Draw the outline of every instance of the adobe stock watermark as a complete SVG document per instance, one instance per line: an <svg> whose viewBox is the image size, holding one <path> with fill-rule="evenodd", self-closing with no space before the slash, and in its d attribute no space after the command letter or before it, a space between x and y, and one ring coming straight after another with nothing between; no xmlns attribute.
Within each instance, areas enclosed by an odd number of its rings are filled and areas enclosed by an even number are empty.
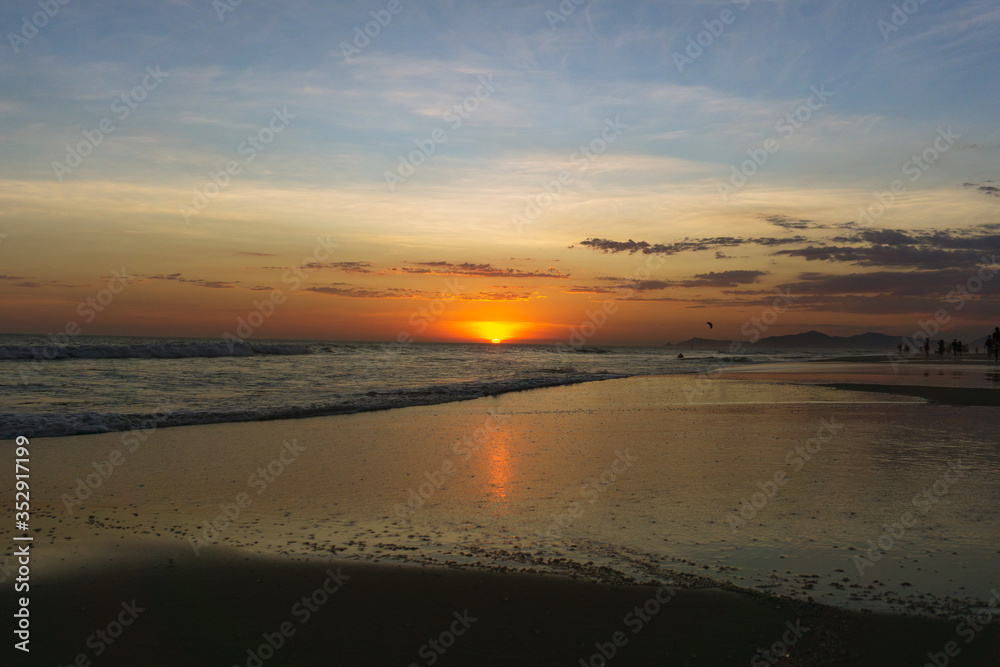
<svg viewBox="0 0 1000 667"><path fill-rule="evenodd" d="M570 334L568 338L568 343L557 343L556 350L561 359L565 359L565 355L587 343L602 328L607 324L611 315L617 314L619 308L618 300L628 300L635 292L635 286L644 281L651 279L654 271L662 267L666 263L663 257L656 255L649 255L644 262L644 266L639 267L634 270L631 277L624 278L623 283L615 287L615 296L604 300L599 308L585 312L585 320L578 325L570 327Z"/></svg>
<svg viewBox="0 0 1000 667"><path fill-rule="evenodd" d="M958 284L947 293L944 300L955 312L960 311L964 308L967 302L971 301L984 289L985 285L995 277L998 269L995 255L990 257L982 256L980 259L981 265L978 270L963 283ZM919 319L916 323L918 327L909 338L905 336L900 338L900 345L916 350L922 349L924 342L932 340L940 331L941 327L948 324L953 317L946 308L940 308L925 319ZM894 372L898 372L901 361L901 357L890 352L887 356Z"/></svg>
<svg viewBox="0 0 1000 667"><path fill-rule="evenodd" d="M18 33L8 32L8 39L15 54L19 54L20 50L44 28L59 12L62 6L67 5L70 0L40 0L37 4L41 11L35 12L30 19L26 16L22 17L21 26Z"/></svg>
<svg viewBox="0 0 1000 667"><path fill-rule="evenodd" d="M239 519L246 509L252 505L254 497L244 490L235 495L233 502L218 503L220 513L204 521L199 536L188 536L191 547L196 556L200 556L200 550L210 543L217 542L223 532ZM277 456L265 465L257 467L255 471L248 476L246 486L256 491L255 496L264 493L307 448L303 445L297 445L297 438L290 441L285 441Z"/></svg>
<svg viewBox="0 0 1000 667"><path fill-rule="evenodd" d="M322 584L307 595L303 596L292 605L289 614L298 621L300 626L307 624L351 578L338 567L335 572L331 568L325 571L326 577ZM298 630L290 619L279 624L273 632L265 632L261 634L262 641L258 646L246 649L245 667L261 667L277 653ZM238 663L233 667L242 667Z"/></svg>
<svg viewBox="0 0 1000 667"><path fill-rule="evenodd" d="M567 168L559 172L553 180L543 183L543 192L528 198L522 214L512 214L511 219L518 232L522 232L525 225L532 224L541 215L544 210L551 206L561 197L565 188L574 183L573 173ZM603 127L599 134L589 142L580 146L570 157L570 162L576 165L577 172L582 173L588 170L593 161L606 152L611 144L615 143L629 126L620 121L620 116L616 115L614 119L607 118Z"/></svg>
<svg viewBox="0 0 1000 667"><path fill-rule="evenodd" d="M82 319L84 324L91 324L112 302L135 279L126 273L126 268L122 267L121 271L113 270L106 286L77 305L76 312ZM31 362L29 367L22 367L19 372L22 384L29 384L33 378L42 373L49 362L59 356L61 348L69 344L72 338L81 334L83 330L80 323L75 320L68 320L61 331L47 335L51 345L39 348L38 355Z"/></svg>
<svg viewBox="0 0 1000 667"><path fill-rule="evenodd" d="M598 330L607 324L610 316L617 314L619 310L618 297L603 300L600 307L585 312L585 319L577 325L571 326L568 340L568 346L578 348L582 346L592 337L596 334ZM626 299L634 290L628 287L616 287L615 293ZM561 355L564 351L563 346L567 345L561 342L557 344L557 352Z"/></svg>
<svg viewBox="0 0 1000 667"><path fill-rule="evenodd" d="M761 338L779 319L781 314L793 306L795 300L802 297L798 295L792 295L788 287L783 293L779 288L777 295L770 306L761 311L760 316L755 316L744 322L740 329L741 333L749 344L757 343ZM699 373L693 385L686 383L683 390L689 404L694 403L694 398L707 392L714 382L717 375L721 374L726 367L737 363L734 358L724 359L722 364ZM731 341L729 348L729 354L734 355L744 354L747 350L746 345L743 341Z"/></svg>
<svg viewBox="0 0 1000 667"><path fill-rule="evenodd" d="M779 640L774 641L767 649L759 649L757 654L750 661L751 667L765 667L783 662L788 658L790 649L799 643L810 628L802 626L801 618L796 620L794 624L790 621L786 621L785 625L786 629Z"/></svg>
<svg viewBox="0 0 1000 667"><path fill-rule="evenodd" d="M88 499L110 479L117 469L124 465L129 455L134 454L138 449L178 406L168 402L162 402L155 411L133 429L120 435L119 447L110 451L105 459L90 463L94 471L83 477L77 477L73 495L63 494L61 498L68 515L73 516L73 508Z"/></svg>
<svg viewBox="0 0 1000 667"><path fill-rule="evenodd" d="M465 634L478 619L472 616L467 608L462 614L457 611L452 613L453 619L447 629L434 638L429 640L418 649L418 656L423 659L428 667L433 665L456 643L457 639ZM421 667L421 663L411 662L408 667Z"/></svg>
<svg viewBox="0 0 1000 667"><path fill-rule="evenodd" d="M905 0L901 3L892 5L892 11L888 20L883 19L879 19L876 24L884 39L887 42L891 33L896 32L906 24L909 20L928 0Z"/></svg>
<svg viewBox="0 0 1000 667"><path fill-rule="evenodd" d="M780 118L774 125L774 129L782 138L772 136L766 139L760 147L746 150L749 159L738 166L731 165L729 183L719 182L718 187L721 198L724 202L728 202L728 197L747 184L769 160L771 156L779 152L782 147L782 142L790 139L813 118L814 113L822 109L834 94L826 89L825 84L821 84L819 88L811 86L811 93L807 99L793 111Z"/></svg>
<svg viewBox="0 0 1000 667"><path fill-rule="evenodd" d="M86 647L92 650L94 659L101 656L124 634L126 628L133 625L145 608L139 606L134 598L131 603L121 602L120 606L122 610L105 627L95 630L86 640ZM68 664L76 666L86 666L92 664L88 653L80 653Z"/></svg>
<svg viewBox="0 0 1000 667"><path fill-rule="evenodd" d="M677 589L663 585L655 593L640 606L636 606L623 617L623 625L631 630L632 636L639 634L662 610L676 595ZM577 667L606 667L619 651L627 645L631 638L626 632L620 630L613 633L607 642L595 642L594 646L597 651L586 658L579 658Z"/></svg>
<svg viewBox="0 0 1000 667"><path fill-rule="evenodd" d="M938 127L938 136L925 148L902 164L901 173L909 178L909 183L915 183L935 164L944 156L961 136L952 130L950 125L945 129ZM867 206L858 209L858 220L864 228L873 226L908 188L903 179L896 179L891 182L887 192L881 192L876 190L873 194L875 201ZM859 228L851 228L846 237L851 240L858 232Z"/></svg>
<svg viewBox="0 0 1000 667"><path fill-rule="evenodd" d="M243 4L243 0L212 0L212 5L215 10L220 22L224 21L226 14L234 11Z"/></svg>
<svg viewBox="0 0 1000 667"><path fill-rule="evenodd" d="M394 171L384 170L384 177L389 191L395 193L398 185L403 184L410 177L432 156L437 152L439 146L447 142L449 135L445 129L438 127L430 132L426 139L414 139L413 144L417 147L405 156L398 155L398 165ZM479 85L477 85L472 94L450 108L442 116L452 131L458 130L471 116L483 102L489 99L496 90L496 85L492 78L492 74L478 76Z"/></svg>
<svg viewBox="0 0 1000 667"><path fill-rule="evenodd" d="M900 514L898 522L882 524L883 531L876 540L867 540L868 547L863 556L854 556L852 560L859 579L864 576L865 570L874 567L890 550L894 549L904 537L908 529L913 528L918 522L919 516L910 511L906 511ZM948 470L930 486L924 488L911 499L911 504L924 516L942 502L941 498L950 492L952 485L964 478L968 473L960 459L948 462Z"/></svg>
<svg viewBox="0 0 1000 667"><path fill-rule="evenodd" d="M561 0L557 8L558 12L551 10L546 10L544 15L550 26L552 31L556 30L558 25L567 21L579 8L589 4L592 0Z"/></svg>
<svg viewBox="0 0 1000 667"><path fill-rule="evenodd" d="M415 488L411 486L407 492L407 505L397 503L393 509L398 519L406 519L428 502L459 469L461 465L467 463L481 448L493 433L500 431L504 422L509 416L490 410L482 426L474 430L471 436L467 435L460 440L452 444L452 452L457 458L457 462L450 457L443 460L436 469L424 472L423 476L426 480Z"/></svg>
<svg viewBox="0 0 1000 667"><path fill-rule="evenodd" d="M422 334L443 315L447 307L447 303L462 294L466 288L460 285L457 279L444 280L445 289L439 293L439 297L431 301L426 307L421 307L412 313L407 320L410 328L399 331L394 342L379 344L379 358L366 360L364 369L358 376L359 380L365 381L374 371L381 370L392 364L406 347L414 342L414 333Z"/></svg>
<svg viewBox="0 0 1000 667"><path fill-rule="evenodd" d="M54 161L50 164L57 179L61 184L67 175L80 166L103 142L107 136L111 134L118 128L114 118L107 116L99 121L94 129L82 131L84 139L74 146L66 145L66 155L63 162ZM157 89L164 79L170 76L170 72L162 72L159 65L146 67L146 74L140 83L118 97L110 104L110 110L119 122L126 120L137 107L148 98L149 93Z"/></svg>
<svg viewBox="0 0 1000 667"><path fill-rule="evenodd" d="M993 623L995 619L1000 618L1000 592L994 587L991 591L991 596L984 606L976 611L974 615L966 614L963 621L956 626L955 632L964 642L966 646L972 643L980 633ZM923 667L947 667L951 662L951 658L957 657L962 652L962 647L956 641L948 641L940 652L927 652L928 661Z"/></svg>
<svg viewBox="0 0 1000 667"><path fill-rule="evenodd" d="M772 305L762 311L760 317L752 317L741 326L740 332L747 338L747 343L756 344L761 338L778 320L780 315L790 308L795 300L802 297L798 295L792 295L789 287L783 292L779 289ZM742 351L741 347L736 351Z"/></svg>
<svg viewBox="0 0 1000 667"><path fill-rule="evenodd" d="M255 299L252 304L253 308L244 316L237 317L235 334L224 332L223 337L231 354L235 351L236 346L243 344L276 312L277 307L286 303L287 297L282 290L276 289L271 291L267 299L259 301ZM340 245L331 241L332 236L328 234L325 239L319 237L311 255L302 259L299 263L284 271L281 279L283 284L289 285L292 291L298 290L307 278L332 258L332 251Z"/></svg>
<svg viewBox="0 0 1000 667"><path fill-rule="evenodd" d="M581 486L579 492L581 499L570 501L565 511L557 515L552 515L552 522L543 533L539 531L538 536L542 541L552 541L560 538L563 531L571 527L575 521L585 513L586 508L581 501L585 499L590 506L596 503L608 489L615 482L634 465L636 459L627 448L624 453L617 450L615 460L599 475L586 480Z"/></svg>
<svg viewBox="0 0 1000 667"><path fill-rule="evenodd" d="M254 134L248 135L245 141L241 142L236 148L237 153L243 158L242 164L236 160L230 160L217 172L209 172L209 180L200 188L195 189L190 205L179 205L179 211L186 224L190 224L191 216L199 214L232 183L232 178L242 173L244 166L253 162L260 153L264 152L277 136L283 132L297 116L288 112L286 104L280 110L276 107L272 109L272 116L266 125L261 128Z"/></svg>
<svg viewBox="0 0 1000 667"><path fill-rule="evenodd" d="M729 524L730 531L735 534L769 504L770 500L776 497L781 489L790 481L789 475L779 468L770 478L757 482L756 487L760 490L750 495L749 502L745 496L740 499L738 514L728 512L723 519ZM821 419L815 438L809 438L804 444L787 451L783 461L797 473L822 450L823 444L831 440L845 426L831 419Z"/></svg>
<svg viewBox="0 0 1000 667"><path fill-rule="evenodd" d="M386 28L390 25L394 17L402 13L405 7L400 0L389 0L383 9L371 10L370 14L374 20L365 23L363 27L357 25L354 29L354 37L350 44L343 41L339 45L347 63L352 63L352 57L358 55L372 43L382 32Z"/></svg>
<svg viewBox="0 0 1000 667"><path fill-rule="evenodd" d="M687 45L683 53L673 51L672 57L679 73L683 73L685 66L693 64L703 54L705 50L712 46L725 31L727 26L731 25L736 21L737 15L729 8L722 10L717 19L703 21L706 30L687 37ZM745 11L750 4L750 0L731 0L741 11Z"/></svg>

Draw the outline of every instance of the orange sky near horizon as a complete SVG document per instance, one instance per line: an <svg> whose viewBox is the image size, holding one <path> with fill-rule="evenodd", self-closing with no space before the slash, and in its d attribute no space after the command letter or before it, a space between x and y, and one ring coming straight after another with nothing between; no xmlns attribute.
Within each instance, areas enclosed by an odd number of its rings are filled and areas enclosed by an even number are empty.
<svg viewBox="0 0 1000 667"><path fill-rule="evenodd" d="M548 219L517 234L498 213L483 210L483 219L458 218L445 206L440 215L460 220L461 235L448 228L403 234L377 222L351 227L295 198L302 216L292 223L289 214L267 208L236 213L221 200L197 225L182 225L169 214L171 198L153 191L130 192L125 187L115 202L92 201L89 215L56 201L40 223L14 219L0 243L0 330L9 333L54 333L75 322L83 335L133 335L220 338L227 334L261 339L396 340L403 334L415 341L488 341L660 345L696 337L746 341L753 335L783 335L816 329L832 335L851 335L873 330L911 336L919 321L946 307L951 321L941 329L970 340L993 327L997 289L988 281L960 308L947 302L946 292L975 274L979 267L933 271L829 263L779 253L781 249L828 245L848 211L843 201L862 197L816 192L809 207L799 202L796 219L776 214L764 203L709 210L677 193L677 229L689 231L687 237L650 223L629 222L649 241L671 246L660 253L602 251L580 244L599 229L569 211L552 211ZM918 195L898 203L885 222L896 225L912 220L915 235L948 210L973 222L990 219L992 202L967 190L938 193L933 203ZM105 305L87 305L107 290L114 273L124 270L131 281ZM797 290L793 305L771 313L765 325L753 324L781 302L778 292ZM0 182L0 203L25 199L25 192ZM716 235L698 241L696 219L707 229L729 231L720 247ZM140 204L152 210L137 218L121 214ZM632 237L606 228L603 235L623 242ZM790 237L803 239L791 245L766 246ZM642 195L650 219L658 206ZM879 246L855 242L856 252ZM692 250L672 246L705 241ZM808 229L785 229L788 219ZM29 200L46 198L38 186ZM74 190L86 199L86 187Z"/></svg>
<svg viewBox="0 0 1000 667"><path fill-rule="evenodd" d="M227 334L254 339L313 339L375 341L391 340L488 342L495 338L507 343L528 342L660 345L693 337L748 340L748 334L779 335L815 329L844 336L875 329L903 335L913 328L914 316L904 313L871 315L841 312L817 321L815 312L790 307L768 319L759 320L777 301L776 289L759 286L764 295L749 297L750 304L742 305L716 288L686 287L667 290L675 300L635 300L653 296L664 298L663 291L628 291L628 284L599 279L604 271L625 278L643 266L649 257L604 255L580 248L561 251L568 262L576 259L581 267L566 278L523 277L512 280L474 276L408 275L373 265L360 274L333 268L316 269L295 280L296 259L284 264L271 257L251 257L229 249L230 259L202 272L190 268L175 279L125 266L133 280L104 306L99 297L108 290L108 280L100 278L76 285L58 281L29 288L0 284L5 312L5 333L51 333L64 330L69 322L78 324L83 335L144 335L219 338ZM538 262L510 261L502 267L530 273ZM248 265L250 258L275 270ZM580 291L607 288L605 294ZM225 278L218 267L229 263Z"/></svg>

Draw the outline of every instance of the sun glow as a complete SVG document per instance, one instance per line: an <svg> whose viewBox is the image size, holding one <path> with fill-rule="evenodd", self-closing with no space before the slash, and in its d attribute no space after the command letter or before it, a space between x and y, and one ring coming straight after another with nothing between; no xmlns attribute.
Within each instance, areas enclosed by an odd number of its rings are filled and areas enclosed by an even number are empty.
<svg viewBox="0 0 1000 667"><path fill-rule="evenodd" d="M507 341L522 338L533 329L531 324L524 322L484 321L472 321L458 324L453 329L463 337L468 339L482 341L493 344L500 344Z"/></svg>

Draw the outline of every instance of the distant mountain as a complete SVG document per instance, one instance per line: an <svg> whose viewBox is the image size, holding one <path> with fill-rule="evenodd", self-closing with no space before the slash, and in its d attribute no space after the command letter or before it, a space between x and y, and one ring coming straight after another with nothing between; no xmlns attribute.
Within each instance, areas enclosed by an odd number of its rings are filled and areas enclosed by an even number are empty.
<svg viewBox="0 0 1000 667"><path fill-rule="evenodd" d="M814 330L798 334L766 337L753 344L745 340L741 341L745 347L768 348L802 348L825 349L894 349L900 341L900 337L873 332L848 337L832 336ZM685 347L727 349L733 341L701 338L696 337L677 344L677 347Z"/></svg>

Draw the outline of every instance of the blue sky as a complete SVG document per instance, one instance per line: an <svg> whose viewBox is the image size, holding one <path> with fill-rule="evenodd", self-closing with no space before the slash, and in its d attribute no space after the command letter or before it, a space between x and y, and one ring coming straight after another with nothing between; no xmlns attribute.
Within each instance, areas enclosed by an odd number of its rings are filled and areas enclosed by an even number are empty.
<svg viewBox="0 0 1000 667"><path fill-rule="evenodd" d="M274 105L288 105L299 114L294 151L325 169L319 174L288 174L291 179L326 185L343 169L331 153L345 151L362 160L345 174L358 182L381 181L382 159L392 160L412 139L433 128L435 116L473 91L477 74L493 74L499 93L468 123L446 152L449 159L476 161L517 151L565 150L586 139L607 115L622 114L632 127L629 151L710 164L733 162L746 146L773 133L773 121L806 97L811 86L825 84L836 100L808 133L817 146L790 146L788 150L834 161L823 175L849 184L884 161L891 165L916 141L943 123L960 127L971 143L997 143L995 78L1000 7L990 2L927 2L886 41L876 23L892 16L892 4L852 2L590 2L552 28L545 12L559 13L559 3L400 3L404 10L349 64L339 48L386 3L266 3L246 1L220 17L208 0L201 2L68 4L17 53L5 51L1 83L5 106L5 173L42 178L52 171L43 147L59 158L61 145L108 114L109 101L141 80L145 66L160 66L171 77L120 130L122 136L143 137L173 156L169 174L199 174L210 152L225 158L244 128L257 128ZM672 57L728 9L736 20L680 73ZM8 29L39 8L34 3L16 2L6 6L2 22ZM843 155L845 137L838 123L858 123L850 148L867 149L868 160L852 160ZM132 177L159 180L164 165L140 160ZM772 171L789 171L788 159L775 164Z"/></svg>
<svg viewBox="0 0 1000 667"><path fill-rule="evenodd" d="M222 0L129 3L69 1L31 38L13 45L10 35L40 10L37 2L9 2L0 13L6 39L0 60L0 232L0 273L51 284L31 289L0 285L16 309L48 303L49 315L32 319L34 328L57 326L80 294L125 260L146 276L182 273L243 286L264 281L262 268L239 263L226 252L272 252L291 262L320 232L338 237L346 260L372 262L379 270L359 284L373 289L405 286L391 269L421 261L489 264L526 273L557 267L583 289L601 277L629 274L634 256L579 247L586 238L667 243L686 238L781 236L773 216L809 221L808 243L835 244L836 225L850 222L901 174L908 160L931 147L943 128L958 137L878 220L878 227L908 230L964 229L985 236L978 250L997 249L979 226L996 223L999 199L981 188L998 178L1000 5L988 1L908 3L913 12L890 33L894 2L743 0L736 2L599 2L427 2L401 0L395 15L387 2L243 2L218 16ZM727 260L702 253L675 254L659 279L677 283L707 271L764 270L769 287L793 283L805 272L845 273L886 267L772 255L756 246ZM79 166L59 174L54 166L107 118L115 127ZM719 186L771 137L779 143L743 185L723 199ZM564 190L520 230L511 221L563 171L570 172ZM190 214L194 199L231 160L240 170L205 208ZM386 177L418 144L435 146L411 175L389 188ZM165 74L124 119L114 101L149 80L147 67ZM374 20L372 12L392 20L348 61L341 47ZM245 142L271 123L277 109L287 125L248 162ZM681 287L660 293L663 301L688 310L719 293L684 292ZM482 288L519 291L527 299L569 299L530 281ZM580 148L598 140L609 121L622 129L592 160L574 159ZM448 122L448 110L476 94L482 94L457 128ZM789 135L776 129L781 119L798 111L809 117ZM734 294L732 325L736 330L752 300ZM897 314L903 328L930 303ZM849 329L861 323L840 313L829 322ZM825 100L804 112L814 90L826 91ZM193 294L174 297L199 305L209 298ZM698 56L678 67L676 54ZM426 143L437 129L446 141ZM701 54L687 49L701 37Z"/></svg>

